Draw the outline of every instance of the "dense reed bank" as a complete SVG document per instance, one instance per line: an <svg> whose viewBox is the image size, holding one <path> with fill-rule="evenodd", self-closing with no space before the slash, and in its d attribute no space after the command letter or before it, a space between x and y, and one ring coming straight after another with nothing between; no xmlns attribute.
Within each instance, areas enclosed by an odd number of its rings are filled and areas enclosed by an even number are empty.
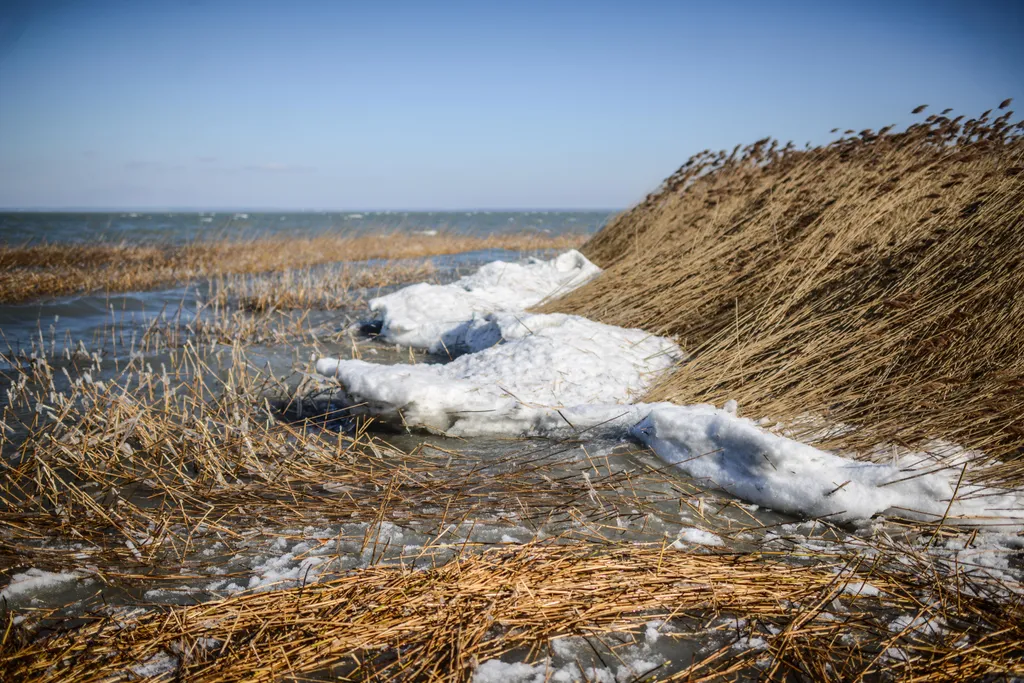
<svg viewBox="0 0 1024 683"><path fill-rule="evenodd" d="M576 247L585 239L578 235L552 235L526 234L485 236L396 234L353 236L325 235L310 237L275 237L190 243L186 245L80 244L53 244L22 246L0 245L0 303L20 302L43 296L54 296L93 291L119 292L145 290L226 275L276 272L331 263L363 261L375 259L409 259L490 249L527 251Z"/></svg>
<svg viewBox="0 0 1024 683"><path fill-rule="evenodd" d="M1000 457L1018 457L1024 452L1024 356L1018 335L1024 321L1024 124L1011 122L1012 111L989 112L969 121L946 110L902 131L852 131L830 144L802 150L767 139L729 152L704 152L692 158L641 203L615 218L583 248L586 255L607 270L598 280L547 306L546 310L581 314L608 323L676 335L693 358L655 389L651 398L681 403L738 401L746 415L790 421L810 415L858 428L833 434L832 445L864 450L883 442L921 446L938 437Z"/></svg>

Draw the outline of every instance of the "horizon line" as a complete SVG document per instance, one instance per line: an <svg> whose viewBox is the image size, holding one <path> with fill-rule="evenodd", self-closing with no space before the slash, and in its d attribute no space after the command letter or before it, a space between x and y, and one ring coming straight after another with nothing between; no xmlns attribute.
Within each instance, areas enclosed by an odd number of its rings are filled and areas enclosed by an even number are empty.
<svg viewBox="0 0 1024 683"><path fill-rule="evenodd" d="M591 213L624 211L629 207L593 207L589 208L573 207L530 207L520 208L498 207L420 208L311 208L251 207L240 206L232 207L174 207L170 206L86 207L67 206L55 207L16 207L0 206L0 213L106 213L129 212L164 213L303 213L464 213L468 212L517 213L534 212L557 213Z"/></svg>

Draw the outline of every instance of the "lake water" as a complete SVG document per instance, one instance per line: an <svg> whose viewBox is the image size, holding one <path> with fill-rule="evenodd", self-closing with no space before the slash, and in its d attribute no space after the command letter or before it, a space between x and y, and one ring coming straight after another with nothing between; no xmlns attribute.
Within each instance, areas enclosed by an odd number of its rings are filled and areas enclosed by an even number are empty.
<svg viewBox="0 0 1024 683"><path fill-rule="evenodd" d="M14 212L0 213L0 244L16 245L44 242L70 242L75 243L101 241L144 243L182 243L198 240L264 236L270 235L367 234L386 232L403 232L412 233L430 231L476 235L531 232L546 234L591 234L600 229L615 212L606 211L498 211L418 212L377 211L357 212L108 212L70 213Z"/></svg>

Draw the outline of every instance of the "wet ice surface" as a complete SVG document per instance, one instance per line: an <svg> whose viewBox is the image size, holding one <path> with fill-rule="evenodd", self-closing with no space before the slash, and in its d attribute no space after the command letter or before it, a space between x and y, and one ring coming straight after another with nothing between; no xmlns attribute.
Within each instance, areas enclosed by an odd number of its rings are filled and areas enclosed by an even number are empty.
<svg viewBox="0 0 1024 683"><path fill-rule="evenodd" d="M387 510L386 519L375 519L376 509L354 514L352 523L279 527L271 519L229 535L213 530L197 540L197 550L179 567L168 568L174 579L153 575L160 585L144 592L148 602L186 604L198 599L312 583L355 569L390 562L411 568L434 568L466 552L476 552L497 546L538 541L559 542L602 539L663 543L674 549L714 549L727 542L733 550L754 546L765 525L770 527L790 519L737 501L658 472L662 465L652 454L629 444L598 440L571 441L476 439L469 441L412 435L387 435L383 439L400 450L459 454L458 467L472 471L478 501L470 515L463 513L447 519L443 508L403 506L400 501ZM511 474L527 477L536 472L535 482L551 491L555 505L524 507L497 487L490 491L485 483L492 477ZM354 486L325 484L322 493L326 499L361 495ZM56 606L68 595L62 583L57 602L48 599L50 585L33 592L35 606ZM82 584L81 598L94 593L94 587ZM86 579L88 572L73 578ZM144 550L144 538L137 545Z"/></svg>

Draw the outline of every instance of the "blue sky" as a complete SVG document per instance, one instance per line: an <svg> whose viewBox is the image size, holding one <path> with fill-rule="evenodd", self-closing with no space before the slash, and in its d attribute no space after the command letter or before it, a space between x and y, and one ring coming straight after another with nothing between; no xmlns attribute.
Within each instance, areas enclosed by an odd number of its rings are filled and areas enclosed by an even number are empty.
<svg viewBox="0 0 1024 683"><path fill-rule="evenodd" d="M832 127L873 128L911 122L910 108L925 103L974 115L1009 96L1024 107L1024 2L570 2L335 2L251 0L3 0L0 4L0 207L329 209L616 208L632 204L696 151L730 147L768 135L800 143L824 141Z"/></svg>

